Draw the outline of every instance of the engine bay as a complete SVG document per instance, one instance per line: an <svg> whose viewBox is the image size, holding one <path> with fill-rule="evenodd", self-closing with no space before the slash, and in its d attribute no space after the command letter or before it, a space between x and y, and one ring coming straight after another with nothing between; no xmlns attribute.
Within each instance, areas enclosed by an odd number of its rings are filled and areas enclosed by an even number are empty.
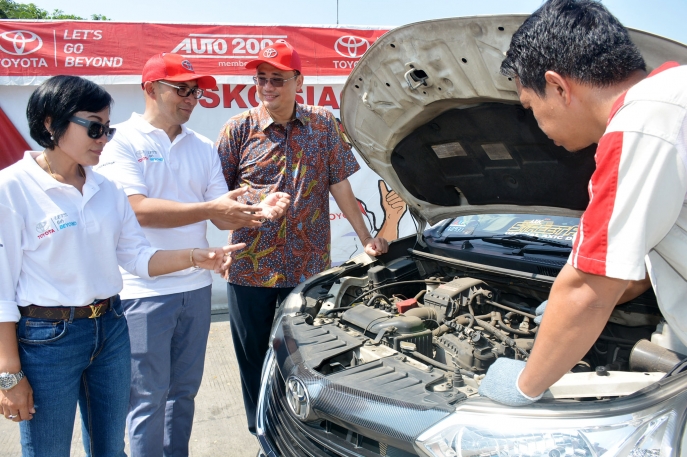
<svg viewBox="0 0 687 457"><path fill-rule="evenodd" d="M424 373L432 372L441 375L424 385L428 392L454 392L456 400L476 396L480 382L491 365L500 357L526 361L530 355L539 327L535 322L537 305L546 300L554 277L527 278L504 271L476 270L412 254L381 265L348 270L334 279L316 281L304 291L306 322L314 328L342 331L362 342L358 347L321 361L315 370L326 377L385 358L402 361L409 370ZM619 397L633 393L659 380L685 357L661 342L666 340L667 328L652 293L646 293L629 302L617 306L598 340L576 366L548 391L545 397L573 401Z"/></svg>

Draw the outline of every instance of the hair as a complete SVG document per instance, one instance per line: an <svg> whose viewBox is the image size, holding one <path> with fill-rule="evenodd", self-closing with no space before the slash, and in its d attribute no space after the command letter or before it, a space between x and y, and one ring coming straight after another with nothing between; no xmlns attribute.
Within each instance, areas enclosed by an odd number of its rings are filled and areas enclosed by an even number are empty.
<svg viewBox="0 0 687 457"><path fill-rule="evenodd" d="M81 77L60 75L52 77L41 84L31 95L28 103L26 112L31 136L38 144L47 149L54 149L69 127L70 119L76 112L83 111L96 113L112 106L113 100L109 93L97 84ZM45 126L46 119L50 119L51 134Z"/></svg>
<svg viewBox="0 0 687 457"><path fill-rule="evenodd" d="M513 36L505 59L501 65L501 73L510 77L517 77L523 87L534 90L540 97L544 97L546 84L545 73L551 71L591 86L606 87L625 81L635 70L646 70L646 65L638 49L631 40L628 31L598 0L548 0L523 23Z"/></svg>

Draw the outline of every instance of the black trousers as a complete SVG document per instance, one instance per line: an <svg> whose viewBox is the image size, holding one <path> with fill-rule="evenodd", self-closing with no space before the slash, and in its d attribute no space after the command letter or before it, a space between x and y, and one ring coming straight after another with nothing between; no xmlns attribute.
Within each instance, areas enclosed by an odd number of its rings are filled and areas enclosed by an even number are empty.
<svg viewBox="0 0 687 457"><path fill-rule="evenodd" d="M240 371L243 397L249 431L255 435L256 429L256 414L260 385L261 370L268 346L270 332L274 317L276 308L280 302L286 298L293 288L270 288L242 286L229 283L227 288L231 330L234 347Z"/></svg>

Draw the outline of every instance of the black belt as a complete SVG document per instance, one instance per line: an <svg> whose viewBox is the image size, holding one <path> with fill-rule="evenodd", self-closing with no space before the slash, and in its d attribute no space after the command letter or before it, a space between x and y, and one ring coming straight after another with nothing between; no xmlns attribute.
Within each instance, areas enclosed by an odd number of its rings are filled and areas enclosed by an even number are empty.
<svg viewBox="0 0 687 457"><path fill-rule="evenodd" d="M92 304L80 307L47 307L34 305L30 305L25 307L19 307L19 311L22 316L35 318L59 320L69 320L72 314L73 309L73 319L90 318L97 318L108 312L111 306L111 302L116 296L108 298L94 301Z"/></svg>

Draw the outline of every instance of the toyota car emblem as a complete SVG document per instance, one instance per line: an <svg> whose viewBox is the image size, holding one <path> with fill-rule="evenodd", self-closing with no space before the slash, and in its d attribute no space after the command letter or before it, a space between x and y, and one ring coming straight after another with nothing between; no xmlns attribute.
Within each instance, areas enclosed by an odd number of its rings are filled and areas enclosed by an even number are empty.
<svg viewBox="0 0 687 457"><path fill-rule="evenodd" d="M334 49L340 56L351 58L356 58L362 56L370 46L369 42L364 38L353 36L342 36L335 42Z"/></svg>
<svg viewBox="0 0 687 457"><path fill-rule="evenodd" d="M293 414L302 421L306 421L311 412L309 396L306 388L302 381L295 377L293 375L287 379L286 386L286 394L287 402Z"/></svg>
<svg viewBox="0 0 687 457"><path fill-rule="evenodd" d="M13 31L8 31L0 34L0 49L6 53L19 56L33 53L37 51L41 48L43 43L41 38L36 33L25 30L15 30Z"/></svg>

